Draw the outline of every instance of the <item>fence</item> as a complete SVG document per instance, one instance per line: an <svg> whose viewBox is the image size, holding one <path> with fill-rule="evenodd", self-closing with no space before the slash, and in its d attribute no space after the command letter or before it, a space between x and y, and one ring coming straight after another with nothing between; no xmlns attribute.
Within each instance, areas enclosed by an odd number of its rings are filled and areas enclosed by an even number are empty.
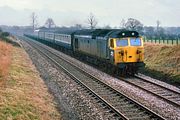
<svg viewBox="0 0 180 120"><path fill-rule="evenodd" d="M166 40L162 39L164 40L160 39L156 39L152 40L151 38L151 40L144 38L144 42L149 42L154 43L165 44L178 45L180 45L180 39L175 39L173 40L174 39L170 40Z"/></svg>

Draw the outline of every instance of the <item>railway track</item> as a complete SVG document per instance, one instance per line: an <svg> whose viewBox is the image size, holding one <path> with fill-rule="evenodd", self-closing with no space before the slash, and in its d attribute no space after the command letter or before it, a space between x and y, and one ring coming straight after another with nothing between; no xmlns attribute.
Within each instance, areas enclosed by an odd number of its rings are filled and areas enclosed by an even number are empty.
<svg viewBox="0 0 180 120"><path fill-rule="evenodd" d="M32 46L35 49L43 56L47 58L57 67L61 69L69 75L78 85L82 87L83 91L85 92L96 100L97 102L102 108L108 116L111 116L111 119L128 120L145 120L143 119L150 120L163 120L164 118L150 110L144 106L130 98L122 93L119 92L115 89L111 87L89 73L83 70L65 59L60 57L56 54L46 48L40 44L36 42L32 41L31 42L26 40L26 42Z"/></svg>
<svg viewBox="0 0 180 120"><path fill-rule="evenodd" d="M174 105L175 107L179 107L180 109L180 92L173 90L161 85L154 82L148 80L144 78L140 77L137 74L135 77L129 78L120 78L120 79L125 81L132 85L137 87L147 92L152 94L161 99L162 99L170 104Z"/></svg>

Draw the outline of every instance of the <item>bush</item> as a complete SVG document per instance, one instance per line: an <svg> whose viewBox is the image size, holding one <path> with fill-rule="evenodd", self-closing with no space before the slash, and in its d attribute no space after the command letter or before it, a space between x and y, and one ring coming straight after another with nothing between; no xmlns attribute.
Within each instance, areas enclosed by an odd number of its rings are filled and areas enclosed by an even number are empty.
<svg viewBox="0 0 180 120"><path fill-rule="evenodd" d="M1 35L3 37L8 37L10 34L7 32L2 32Z"/></svg>

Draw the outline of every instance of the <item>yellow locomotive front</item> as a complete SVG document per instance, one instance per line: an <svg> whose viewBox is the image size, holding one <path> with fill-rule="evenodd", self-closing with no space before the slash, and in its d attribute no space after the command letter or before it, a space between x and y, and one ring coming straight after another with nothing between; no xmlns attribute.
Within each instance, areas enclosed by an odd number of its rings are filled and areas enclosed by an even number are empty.
<svg viewBox="0 0 180 120"><path fill-rule="evenodd" d="M144 67L144 50L143 41L142 37L123 37L121 38L110 38L109 41L110 49L111 53L110 53L113 58L113 64L119 68L120 68L120 71L124 73L122 74L126 73L135 74L137 71L139 67Z"/></svg>

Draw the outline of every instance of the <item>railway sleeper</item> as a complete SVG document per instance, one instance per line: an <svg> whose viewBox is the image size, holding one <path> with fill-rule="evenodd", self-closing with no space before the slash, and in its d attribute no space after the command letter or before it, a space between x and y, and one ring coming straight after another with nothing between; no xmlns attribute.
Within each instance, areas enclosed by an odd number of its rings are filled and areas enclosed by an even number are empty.
<svg viewBox="0 0 180 120"><path fill-rule="evenodd" d="M141 118L145 117L146 118L150 118L150 116L149 115L141 114L130 112L129 113L125 113L125 117L126 116L131 119L131 118L135 118L133 119L137 118ZM146 120L146 119L145 118L145 120Z"/></svg>
<svg viewBox="0 0 180 120"><path fill-rule="evenodd" d="M165 96L176 97L180 97L175 95L174 95L171 93L165 93L160 95Z"/></svg>
<svg viewBox="0 0 180 120"><path fill-rule="evenodd" d="M132 105L121 103L123 104L119 104L121 105L119 109L123 109L121 110L126 109L131 109L135 106L133 105Z"/></svg>
<svg viewBox="0 0 180 120"><path fill-rule="evenodd" d="M156 90L152 91L150 91L156 94L161 94L165 92L162 90L154 91Z"/></svg>
<svg viewBox="0 0 180 120"><path fill-rule="evenodd" d="M110 100L114 100L118 101L119 99L119 97L115 95L114 95L110 97L112 99Z"/></svg>
<svg viewBox="0 0 180 120"><path fill-rule="evenodd" d="M103 115L103 117L110 119L112 119L113 116L114 118L114 114L110 114L109 112L104 112ZM113 119L117 120L125 120L123 119L119 116L118 116ZM117 118L118 118L119 119L117 119Z"/></svg>
<svg viewBox="0 0 180 120"><path fill-rule="evenodd" d="M126 113L126 114L130 114L130 115L134 114L134 116L141 116L148 115L146 112L137 110L133 111L129 110L130 111L122 111Z"/></svg>
<svg viewBox="0 0 180 120"><path fill-rule="evenodd" d="M179 102L180 100L180 98L175 99L177 102Z"/></svg>
<svg viewBox="0 0 180 120"><path fill-rule="evenodd" d="M97 94L103 96L111 96L111 93L106 91L96 91Z"/></svg>
<svg viewBox="0 0 180 120"><path fill-rule="evenodd" d="M150 90L158 90L159 88L159 87L152 85L148 85L146 86L143 87Z"/></svg>
<svg viewBox="0 0 180 120"><path fill-rule="evenodd" d="M147 120L152 118L149 116L145 116L141 117L143 116L139 116L137 117L132 117L128 119L131 120Z"/></svg>
<svg viewBox="0 0 180 120"><path fill-rule="evenodd" d="M127 99L125 98L119 98L117 102L122 103L120 104L125 104L126 101L127 103ZM127 104L129 104L128 102Z"/></svg>
<svg viewBox="0 0 180 120"><path fill-rule="evenodd" d="M169 100L179 101L180 99L180 97L178 96L162 96L165 98Z"/></svg>

